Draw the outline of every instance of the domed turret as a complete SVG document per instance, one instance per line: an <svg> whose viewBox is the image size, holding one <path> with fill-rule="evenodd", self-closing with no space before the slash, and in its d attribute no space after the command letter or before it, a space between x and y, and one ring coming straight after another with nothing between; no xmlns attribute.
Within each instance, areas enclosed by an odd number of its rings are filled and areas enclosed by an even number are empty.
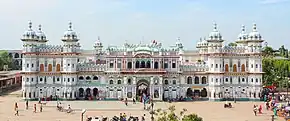
<svg viewBox="0 0 290 121"><path fill-rule="evenodd" d="M248 40L262 40L262 36L260 34L257 30L257 28L256 24L253 24L253 29L251 33L249 33L248 38Z"/></svg>
<svg viewBox="0 0 290 121"><path fill-rule="evenodd" d="M103 46L101 40L100 42L100 38L98 35L98 38L96 42L95 43L94 47L98 55L99 54L102 52Z"/></svg>
<svg viewBox="0 0 290 121"><path fill-rule="evenodd" d="M27 31L25 31L21 39L23 41L30 41L28 40L33 41L37 41L37 37L35 32L32 28L32 23L33 22L29 21L29 27Z"/></svg>
<svg viewBox="0 0 290 121"><path fill-rule="evenodd" d="M219 32L217 28L217 24L215 23L214 22L213 30L209 35L208 40L214 40L221 41L222 40L222 36L220 32Z"/></svg>
<svg viewBox="0 0 290 121"><path fill-rule="evenodd" d="M77 35L75 31L74 32L72 28L72 24L73 23L69 22L68 30L64 33L62 40L63 41L78 41Z"/></svg>
<svg viewBox="0 0 290 121"><path fill-rule="evenodd" d="M179 47L177 48L182 49L183 47L183 43L182 45L181 40L179 36L176 41L176 47Z"/></svg>
<svg viewBox="0 0 290 121"><path fill-rule="evenodd" d="M246 26L242 25L242 29L240 30L242 30L240 34L238 36L238 40L246 40L248 37L248 35L245 31L245 27Z"/></svg>
<svg viewBox="0 0 290 121"><path fill-rule="evenodd" d="M48 40L47 41L46 36L44 32L42 31L41 26L42 25L37 26L39 27L37 33L36 34L38 41L45 42L49 41Z"/></svg>

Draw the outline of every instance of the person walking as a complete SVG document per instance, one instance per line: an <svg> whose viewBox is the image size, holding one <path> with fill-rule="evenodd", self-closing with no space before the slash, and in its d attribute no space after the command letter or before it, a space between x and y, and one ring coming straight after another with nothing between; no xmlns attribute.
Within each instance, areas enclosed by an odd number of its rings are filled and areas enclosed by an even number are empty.
<svg viewBox="0 0 290 121"><path fill-rule="evenodd" d="M126 97L125 100L125 105L128 106L128 101Z"/></svg>
<svg viewBox="0 0 290 121"><path fill-rule="evenodd" d="M14 108L15 112L15 116L19 116L18 104L16 102Z"/></svg>
<svg viewBox="0 0 290 121"><path fill-rule="evenodd" d="M26 100L26 110L28 110L28 100Z"/></svg>
<svg viewBox="0 0 290 121"><path fill-rule="evenodd" d="M255 117L256 115L257 117L257 110L258 110L256 105L254 105L253 109Z"/></svg>
<svg viewBox="0 0 290 121"><path fill-rule="evenodd" d="M34 104L34 111L32 112L36 113L36 104Z"/></svg>
<svg viewBox="0 0 290 121"><path fill-rule="evenodd" d="M44 111L43 110L42 104L40 104L40 112Z"/></svg>

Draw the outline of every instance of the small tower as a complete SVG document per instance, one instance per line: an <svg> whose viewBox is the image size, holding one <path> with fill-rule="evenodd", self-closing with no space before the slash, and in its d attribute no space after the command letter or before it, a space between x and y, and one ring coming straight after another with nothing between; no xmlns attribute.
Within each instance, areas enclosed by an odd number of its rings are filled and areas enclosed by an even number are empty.
<svg viewBox="0 0 290 121"><path fill-rule="evenodd" d="M63 74L62 73L63 80L67 80L63 83L64 97L66 99L75 99L75 95L76 93L72 87L74 87L76 84L78 77L77 79L78 56L80 52L80 44L79 46L77 35L75 31L73 31L71 22L69 22L68 30L65 32L62 38L63 44L63 56L62 60L63 64L62 70Z"/></svg>
<svg viewBox="0 0 290 121"><path fill-rule="evenodd" d="M222 48L223 44L223 40L224 41L221 34L218 30L217 25L215 22L213 25L213 30L209 35L207 40L208 46L208 53L219 53L221 48Z"/></svg>
<svg viewBox="0 0 290 121"><path fill-rule="evenodd" d="M245 26L243 25L242 24L241 32L238 36L236 41L237 45L237 46L242 47L246 47L247 45L246 39L247 40L248 39L248 35L245 30Z"/></svg>
<svg viewBox="0 0 290 121"><path fill-rule="evenodd" d="M100 40L100 36L98 36L98 38L94 45L95 50L96 54L101 54L102 52L103 46L101 41Z"/></svg>
<svg viewBox="0 0 290 121"><path fill-rule="evenodd" d="M261 34L258 32L256 24L253 24L253 27L252 32L249 33L247 40L247 44L248 48L247 46L248 53L261 53L262 51L262 44L264 40L262 38Z"/></svg>
<svg viewBox="0 0 290 121"><path fill-rule="evenodd" d="M29 21L28 30L25 31L21 39L21 40L23 43L23 53L27 52L32 53L30 52L35 52L36 50L37 40L38 42L36 33L32 28L32 23L33 22Z"/></svg>
<svg viewBox="0 0 290 121"><path fill-rule="evenodd" d="M38 30L36 34L37 36L37 38L39 45L45 45L48 40L47 39L45 34L42 30L41 25L39 25L38 28Z"/></svg>

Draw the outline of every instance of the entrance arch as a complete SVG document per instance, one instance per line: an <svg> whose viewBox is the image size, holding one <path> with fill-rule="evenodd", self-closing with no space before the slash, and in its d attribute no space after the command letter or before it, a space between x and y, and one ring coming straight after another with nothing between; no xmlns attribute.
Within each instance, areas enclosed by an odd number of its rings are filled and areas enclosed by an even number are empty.
<svg viewBox="0 0 290 121"><path fill-rule="evenodd" d="M84 89L83 88L79 88L79 97L83 97L84 95Z"/></svg>
<svg viewBox="0 0 290 121"><path fill-rule="evenodd" d="M91 97L91 90L92 89L88 88L86 90L86 97Z"/></svg>
<svg viewBox="0 0 290 121"><path fill-rule="evenodd" d="M207 97L207 92L206 88L203 88L201 92L201 97Z"/></svg>
<svg viewBox="0 0 290 121"><path fill-rule="evenodd" d="M193 93L192 89L190 88L188 88L186 94L187 97L192 97Z"/></svg>
<svg viewBox="0 0 290 121"><path fill-rule="evenodd" d="M94 97L98 97L99 95L99 93L98 88L94 88L93 91L93 95Z"/></svg>
<svg viewBox="0 0 290 121"><path fill-rule="evenodd" d="M136 86L136 97L139 97L137 98L141 97L145 98L142 96L146 95L147 97L150 96L149 82L147 80L143 79L144 80L139 80Z"/></svg>

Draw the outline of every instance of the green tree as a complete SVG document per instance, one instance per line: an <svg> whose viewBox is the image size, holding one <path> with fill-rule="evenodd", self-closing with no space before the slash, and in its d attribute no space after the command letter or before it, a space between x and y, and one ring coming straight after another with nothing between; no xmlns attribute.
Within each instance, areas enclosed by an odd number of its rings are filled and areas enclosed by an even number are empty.
<svg viewBox="0 0 290 121"><path fill-rule="evenodd" d="M274 51L272 47L266 46L265 48L264 46L262 53L263 51L264 56L274 56L275 51Z"/></svg>
<svg viewBox="0 0 290 121"><path fill-rule="evenodd" d="M237 46L237 44L235 43L229 43L228 46Z"/></svg>
<svg viewBox="0 0 290 121"><path fill-rule="evenodd" d="M0 70L3 70L3 66L6 65L8 65L8 67L12 67L13 63L12 65L12 58L10 57L8 52L6 51L0 51Z"/></svg>
<svg viewBox="0 0 290 121"><path fill-rule="evenodd" d="M157 121L202 121L204 120L200 117L199 117L195 114L184 115L186 111L188 110L184 109L183 110L179 112L179 114L176 113L176 109L175 106L171 106L168 108L168 112L165 110L158 109L154 111L154 114L157 115Z"/></svg>

